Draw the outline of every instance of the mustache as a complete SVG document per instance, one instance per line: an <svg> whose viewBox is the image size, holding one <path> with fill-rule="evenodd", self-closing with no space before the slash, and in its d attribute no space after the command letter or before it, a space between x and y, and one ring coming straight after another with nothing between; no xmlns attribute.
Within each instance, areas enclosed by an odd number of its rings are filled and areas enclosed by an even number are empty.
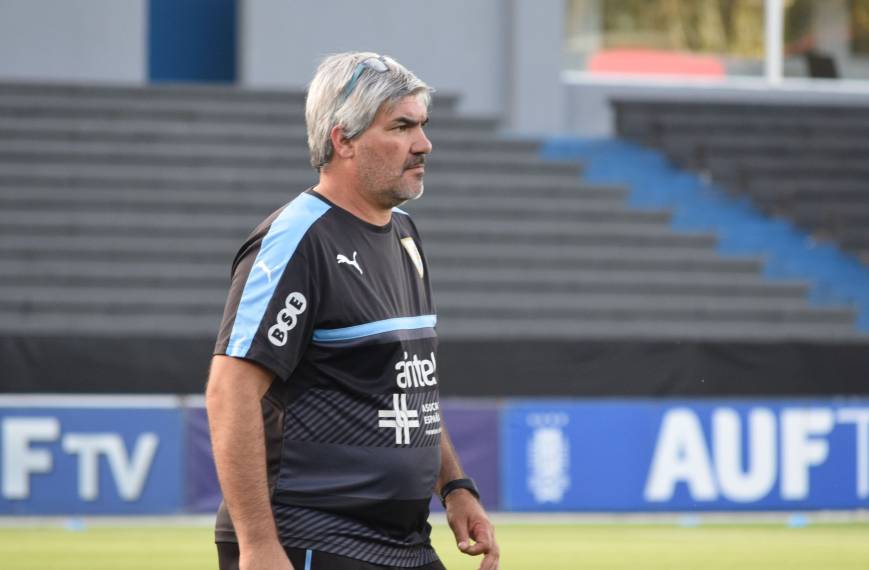
<svg viewBox="0 0 869 570"><path fill-rule="evenodd" d="M410 169L418 166L425 165L426 160L424 156L420 156L406 162L404 169Z"/></svg>

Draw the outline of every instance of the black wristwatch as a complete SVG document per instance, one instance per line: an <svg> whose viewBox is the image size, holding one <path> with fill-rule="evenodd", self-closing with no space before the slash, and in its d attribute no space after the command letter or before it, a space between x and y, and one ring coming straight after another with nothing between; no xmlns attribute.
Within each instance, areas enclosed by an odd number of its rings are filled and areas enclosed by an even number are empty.
<svg viewBox="0 0 869 570"><path fill-rule="evenodd" d="M446 497L452 492L458 489L466 489L478 500L481 498L477 487L472 478L462 478L460 479L456 479L444 484L440 491L441 504L446 508Z"/></svg>

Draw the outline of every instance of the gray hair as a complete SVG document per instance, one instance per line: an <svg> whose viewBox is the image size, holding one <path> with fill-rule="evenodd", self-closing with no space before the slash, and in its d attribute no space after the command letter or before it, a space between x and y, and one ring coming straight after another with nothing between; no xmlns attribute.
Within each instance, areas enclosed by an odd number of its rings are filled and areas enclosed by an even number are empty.
<svg viewBox="0 0 869 570"><path fill-rule="evenodd" d="M392 58L384 57L388 70L381 73L365 68L359 77L351 93L345 98L343 91L359 63L370 58L379 58L378 54L370 52L347 52L328 56L320 64L308 88L305 113L311 165L318 171L331 160L334 151L330 135L333 127L342 125L345 137L351 139L360 135L371 125L377 112L384 103L391 105L409 95L417 95L426 106L430 105L433 89Z"/></svg>

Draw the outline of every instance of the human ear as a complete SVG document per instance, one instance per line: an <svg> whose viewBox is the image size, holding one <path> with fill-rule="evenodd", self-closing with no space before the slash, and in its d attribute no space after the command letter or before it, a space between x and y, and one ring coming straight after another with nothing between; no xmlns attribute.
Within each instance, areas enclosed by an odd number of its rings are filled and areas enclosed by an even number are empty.
<svg viewBox="0 0 869 570"><path fill-rule="evenodd" d="M336 124L330 132L330 137L334 151L335 156L347 159L352 158L355 154L355 141L346 137L342 126Z"/></svg>

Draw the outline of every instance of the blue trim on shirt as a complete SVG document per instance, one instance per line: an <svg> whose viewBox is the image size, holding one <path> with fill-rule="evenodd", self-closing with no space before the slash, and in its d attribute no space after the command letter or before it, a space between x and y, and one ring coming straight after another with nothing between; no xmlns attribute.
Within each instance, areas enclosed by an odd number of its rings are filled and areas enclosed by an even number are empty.
<svg viewBox="0 0 869 570"><path fill-rule="evenodd" d="M343 348L356 347L371 344L379 344L395 342L401 342L420 339L431 338L435 338L437 335L435 328L426 327L414 329L406 329L384 332L363 337L346 340L339 340L320 342L312 341L314 345L327 346L331 348Z"/></svg>
<svg viewBox="0 0 869 570"><path fill-rule="evenodd" d="M305 569L303 570L311 570L312 566L311 567L312 559L312 552L311 548L306 550Z"/></svg>
<svg viewBox="0 0 869 570"><path fill-rule="evenodd" d="M287 265L302 239L312 225L330 208L329 204L310 194L303 193L289 203L276 219L272 223L262 242L261 247L248 275L238 308L226 352L228 356L242 357L246 355L257 332L264 314ZM271 270L269 274L258 266L262 263Z"/></svg>
<svg viewBox="0 0 869 570"><path fill-rule="evenodd" d="M399 317L342 328L334 329L318 329L313 332L313 342L329 342L342 341L374 335L392 331L426 328L434 328L437 321L437 315L424 315L412 317Z"/></svg>

